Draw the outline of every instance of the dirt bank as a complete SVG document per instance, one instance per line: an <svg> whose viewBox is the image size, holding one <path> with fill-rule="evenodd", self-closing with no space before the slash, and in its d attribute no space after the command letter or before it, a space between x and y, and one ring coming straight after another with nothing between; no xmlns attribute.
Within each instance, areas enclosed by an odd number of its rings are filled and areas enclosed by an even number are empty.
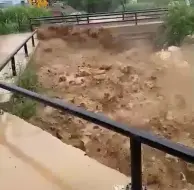
<svg viewBox="0 0 194 190"><path fill-rule="evenodd" d="M120 39L115 39L108 30L80 30L72 28L51 28L49 30L44 28L39 31L40 44L34 57L34 64L36 64L40 83L46 91L47 95L66 101L68 101L94 112L103 113L114 120L128 124L130 126L137 126L143 130L147 130L165 137L173 141L182 143L186 145L194 147L193 118L192 77L191 66L185 61L185 57L193 61L189 50L185 48L183 53L178 49L172 48L168 51L157 54L153 51L150 44L143 44L139 40L132 49L130 44L125 42ZM39 106L37 115L31 119L32 123L48 131L64 142L84 150L86 154L104 164L120 171L127 175L130 175L129 168L130 155L129 154L129 139L126 138L95 125L72 116L44 106ZM194 176L192 167L181 161L148 147L143 147L143 171L144 183L151 188L165 190L189 188L187 189L193 189L192 185Z"/></svg>

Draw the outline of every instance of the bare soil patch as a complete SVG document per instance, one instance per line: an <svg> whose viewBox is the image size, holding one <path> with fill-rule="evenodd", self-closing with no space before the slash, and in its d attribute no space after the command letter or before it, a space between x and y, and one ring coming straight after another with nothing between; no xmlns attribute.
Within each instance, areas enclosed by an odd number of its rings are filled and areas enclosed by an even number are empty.
<svg viewBox="0 0 194 190"><path fill-rule="evenodd" d="M194 147L193 103L192 74L192 66L183 60L187 58L190 64L193 58L186 47L183 52L171 52L171 56L164 61L153 51L149 44L143 44L139 41L134 48L125 46L125 42L114 38L108 30L102 29L84 29L61 27L49 27L40 29L38 35L40 39L40 44L34 57L40 84L43 86L49 96L73 103L88 110L95 112L102 113L114 120L155 133L177 142ZM115 169L127 175L130 175L129 168L130 159L129 144L129 139L107 130L101 127L66 114L46 106L40 106L38 109L38 114L29 121L34 124L51 133L65 143L70 144L83 150L91 157L106 165ZM194 175L192 166L182 161L145 146L143 148L143 173L144 183L152 189L170 190L173 189L193 189Z"/></svg>

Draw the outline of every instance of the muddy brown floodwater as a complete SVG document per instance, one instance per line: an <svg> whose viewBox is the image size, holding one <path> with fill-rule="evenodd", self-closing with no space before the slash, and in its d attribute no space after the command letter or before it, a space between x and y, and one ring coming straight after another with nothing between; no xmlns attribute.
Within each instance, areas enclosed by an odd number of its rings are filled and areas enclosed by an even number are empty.
<svg viewBox="0 0 194 190"><path fill-rule="evenodd" d="M188 63L193 61L188 47L178 51L173 50L166 52L160 52L161 55L156 54L150 44L146 44L142 41L138 41L134 47L126 43L120 39L115 39L108 30L102 29L96 30L67 28L59 27L46 27L39 30L38 35L40 43L35 54L33 63L36 67L40 83L45 91L49 96L73 103L88 110L95 112L102 113L114 120L149 131L167 138L173 141L194 147L194 135L192 87L192 65ZM85 151L87 155L108 166L120 171L126 175L130 175L130 169L129 139L101 127L46 106L39 106L37 115L31 118L30 122L51 133L65 143L70 144ZM144 146L143 149L143 178L144 182L150 189L171 190L193 189L194 177L194 167L182 161L157 150ZM165 60L161 56L166 57Z"/></svg>

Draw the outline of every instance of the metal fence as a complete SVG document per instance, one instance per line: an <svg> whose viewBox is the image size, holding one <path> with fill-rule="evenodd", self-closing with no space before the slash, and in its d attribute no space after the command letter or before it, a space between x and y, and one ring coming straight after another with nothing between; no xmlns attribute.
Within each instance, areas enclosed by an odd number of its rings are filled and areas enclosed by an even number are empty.
<svg viewBox="0 0 194 190"><path fill-rule="evenodd" d="M122 23L126 23L133 24L137 25L141 23L146 22L161 21L163 16L167 13L168 9L166 8L160 8L156 9L138 10L137 11L129 12L130 11L104 13L90 14L73 15L59 16L49 17L29 18L31 29L32 31L34 27L37 27L43 24L66 23L70 24L83 25L101 24Z"/></svg>
<svg viewBox="0 0 194 190"><path fill-rule="evenodd" d="M23 41L23 43L22 43L6 58L0 66L0 71L2 71L5 66L11 61L11 65L12 71L13 76L16 76L17 75L16 70L15 59L15 55L22 49L20 48L24 48L25 55L27 58L29 54L28 52L28 48L27 43L31 38L32 42L32 46L35 47L35 40L34 35L35 35L37 31L35 30L36 31L32 32L28 38Z"/></svg>

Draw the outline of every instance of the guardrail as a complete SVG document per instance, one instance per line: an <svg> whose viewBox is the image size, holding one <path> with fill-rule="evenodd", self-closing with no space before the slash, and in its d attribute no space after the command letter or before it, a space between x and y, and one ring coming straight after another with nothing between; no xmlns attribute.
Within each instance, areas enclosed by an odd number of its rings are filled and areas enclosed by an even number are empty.
<svg viewBox="0 0 194 190"><path fill-rule="evenodd" d="M0 71L2 71L5 66L11 61L11 65L12 71L13 76L16 76L17 75L16 70L15 60L15 56L22 47L24 47L25 56L27 57L29 56L28 52L28 48L27 43L31 38L32 42L32 46L35 47L35 43L34 36L35 35L37 31L36 30L31 34L30 35L30 36L21 43L15 50L16 51L14 51L2 62L4 63L0 65Z"/></svg>
<svg viewBox="0 0 194 190"><path fill-rule="evenodd" d="M118 22L122 23L125 22L131 23L137 25L142 22L158 21L167 13L168 9L166 8L160 8L156 9L138 10L137 11L129 12L130 11L118 12L105 13L91 14L72 15L60 16L49 17L29 18L31 29L32 31L34 27L37 27L43 24L66 23L71 24L81 25L100 24L108 24Z"/></svg>
<svg viewBox="0 0 194 190"><path fill-rule="evenodd" d="M12 85L5 84L0 82L0 88L10 91L14 93L18 93L22 95L54 108L86 120L110 130L118 133L127 137L130 137L130 141L131 163L131 190L142 190L142 152L141 145L144 144L182 159L190 163L194 163L194 149L192 149L180 144L174 143L168 140L138 129L136 128L128 127L127 125L116 122L108 118L101 114L97 114L92 112L87 111L81 108L69 103L64 103L63 101L49 98L34 92L29 91L25 89Z"/></svg>

